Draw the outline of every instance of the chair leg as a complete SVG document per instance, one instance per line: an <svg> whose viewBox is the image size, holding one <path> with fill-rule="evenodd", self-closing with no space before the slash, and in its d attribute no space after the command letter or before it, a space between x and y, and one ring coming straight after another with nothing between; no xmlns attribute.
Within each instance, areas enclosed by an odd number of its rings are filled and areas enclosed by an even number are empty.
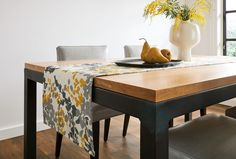
<svg viewBox="0 0 236 159"><path fill-rule="evenodd" d="M174 123L174 120L172 118L169 122L169 128L173 127Z"/></svg>
<svg viewBox="0 0 236 159"><path fill-rule="evenodd" d="M124 122L123 127L123 133L122 134L124 138L127 134L127 131L129 123L130 115L125 114Z"/></svg>
<svg viewBox="0 0 236 159"><path fill-rule="evenodd" d="M204 109L200 109L200 115L202 116L206 115L206 108L202 108Z"/></svg>
<svg viewBox="0 0 236 159"><path fill-rule="evenodd" d="M187 113L189 114L185 114L185 122L192 120L192 113Z"/></svg>
<svg viewBox="0 0 236 159"><path fill-rule="evenodd" d="M105 119L104 132L104 141L106 142L108 139L109 132L110 122L111 119L109 118L110 119Z"/></svg>
<svg viewBox="0 0 236 159"><path fill-rule="evenodd" d="M99 136L100 122L98 121L96 122L95 122L92 124L93 128L93 139L94 143L95 157L94 157L90 155L90 159L99 159Z"/></svg>
<svg viewBox="0 0 236 159"><path fill-rule="evenodd" d="M61 147L61 146L63 135L57 132L56 135L56 146L55 155L57 159L60 155Z"/></svg>

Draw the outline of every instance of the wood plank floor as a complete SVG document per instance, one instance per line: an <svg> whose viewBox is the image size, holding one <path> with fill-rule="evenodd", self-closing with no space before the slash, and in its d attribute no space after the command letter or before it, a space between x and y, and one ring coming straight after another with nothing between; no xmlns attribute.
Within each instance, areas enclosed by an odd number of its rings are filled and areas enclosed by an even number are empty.
<svg viewBox="0 0 236 159"><path fill-rule="evenodd" d="M104 144L103 137L103 122L101 122L101 126L100 149L100 159L139 159L139 139L140 135L139 130L140 129L139 124L139 120L135 118L131 118L126 138L122 138L123 119L123 116L112 118L108 142ZM50 129L37 133L37 159L54 159L55 133L54 129ZM0 159L23 159L23 136L2 141L0 141ZM89 157L84 151L74 144L67 139L63 139L62 147L60 159L89 159ZM224 112L227 107L222 105L213 106L208 108L208 113L224 114ZM175 118L175 124L181 124L183 121L183 117ZM193 113L193 118L199 117L199 111Z"/></svg>

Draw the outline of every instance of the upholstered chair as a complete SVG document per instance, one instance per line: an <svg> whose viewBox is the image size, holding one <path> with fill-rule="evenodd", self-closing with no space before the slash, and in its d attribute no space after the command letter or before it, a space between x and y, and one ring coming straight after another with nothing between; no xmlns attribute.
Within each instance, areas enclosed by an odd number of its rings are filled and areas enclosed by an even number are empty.
<svg viewBox="0 0 236 159"><path fill-rule="evenodd" d="M235 159L236 157L235 146L236 148L236 119L231 118L226 116L220 116L212 114L204 116L174 127L169 129L169 159Z"/></svg>
<svg viewBox="0 0 236 159"><path fill-rule="evenodd" d="M230 107L232 108L228 108L225 113L225 115L231 117L231 118L235 118L236 120L236 107Z"/></svg>

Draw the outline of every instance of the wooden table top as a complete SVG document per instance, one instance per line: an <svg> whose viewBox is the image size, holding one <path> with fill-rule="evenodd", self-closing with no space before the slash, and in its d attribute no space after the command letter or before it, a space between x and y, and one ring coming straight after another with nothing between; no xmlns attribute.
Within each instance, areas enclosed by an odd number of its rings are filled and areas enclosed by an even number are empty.
<svg viewBox="0 0 236 159"><path fill-rule="evenodd" d="M212 65L183 68L163 70L130 74L117 75L98 77L95 78L94 83L95 86L101 88L109 90L131 96L155 102L159 102L173 98L195 93L219 87L230 85L236 83L236 63L227 63L223 64L216 64ZM33 63L25 63L25 68L35 71L39 72L43 72L47 66L55 65L68 64L89 63L102 62L98 60L82 60L80 61L51 62Z"/></svg>

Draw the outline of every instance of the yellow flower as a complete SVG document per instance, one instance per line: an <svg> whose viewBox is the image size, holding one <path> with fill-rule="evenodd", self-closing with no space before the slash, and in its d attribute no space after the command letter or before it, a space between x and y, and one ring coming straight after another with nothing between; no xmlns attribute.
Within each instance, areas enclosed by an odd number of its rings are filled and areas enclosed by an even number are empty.
<svg viewBox="0 0 236 159"><path fill-rule="evenodd" d="M180 1L166 0L154 0L146 5L144 9L144 17L146 18L150 17L151 18L155 16L163 14L167 17L172 18L170 19L175 19L175 23L174 26L175 30L178 29L179 25L180 25L181 21L188 21L186 20L194 21L198 23L202 26L205 24L205 18L204 14L209 12L209 11L211 7L211 2L210 4L209 0L195 0L192 5L187 4L179 5L181 4Z"/></svg>
<svg viewBox="0 0 236 159"><path fill-rule="evenodd" d="M77 78L75 79L74 80L74 87L77 87L79 84L79 82Z"/></svg>
<svg viewBox="0 0 236 159"><path fill-rule="evenodd" d="M201 13L191 12L190 14L190 18L192 21L196 21L198 23L202 26L206 25L205 24L205 20L206 22L204 15Z"/></svg>
<svg viewBox="0 0 236 159"><path fill-rule="evenodd" d="M83 94L80 93L77 97L74 97L74 99L76 107L78 107L82 106L82 105L84 102L84 98Z"/></svg>
<svg viewBox="0 0 236 159"><path fill-rule="evenodd" d="M57 125L58 131L63 134L65 133L65 127L66 123L65 121L64 110L62 108L58 108L60 109L56 112Z"/></svg>
<svg viewBox="0 0 236 159"><path fill-rule="evenodd" d="M50 98L51 98L51 94L50 93L48 94L43 94L43 103L48 103Z"/></svg>
<svg viewBox="0 0 236 159"><path fill-rule="evenodd" d="M79 100L81 104L84 102L84 98L83 94L80 93L79 96Z"/></svg>
<svg viewBox="0 0 236 159"><path fill-rule="evenodd" d="M196 10L196 12L209 12L209 10L211 7L211 3L205 0L195 0L193 4L190 8L190 10Z"/></svg>
<svg viewBox="0 0 236 159"><path fill-rule="evenodd" d="M179 27L182 20L180 15L179 13L175 19L174 27L174 31L176 31Z"/></svg>
<svg viewBox="0 0 236 159"><path fill-rule="evenodd" d="M85 87L86 85L86 81L84 79L80 79L79 84L80 82L80 87Z"/></svg>
<svg viewBox="0 0 236 159"><path fill-rule="evenodd" d="M51 85L51 79L49 77L47 80L49 85Z"/></svg>
<svg viewBox="0 0 236 159"><path fill-rule="evenodd" d="M196 0L191 7L190 16L190 20L195 21L201 25L201 26L205 25L205 20L206 22L205 18L204 13L208 13L211 7L211 5L208 1L204 0Z"/></svg>

